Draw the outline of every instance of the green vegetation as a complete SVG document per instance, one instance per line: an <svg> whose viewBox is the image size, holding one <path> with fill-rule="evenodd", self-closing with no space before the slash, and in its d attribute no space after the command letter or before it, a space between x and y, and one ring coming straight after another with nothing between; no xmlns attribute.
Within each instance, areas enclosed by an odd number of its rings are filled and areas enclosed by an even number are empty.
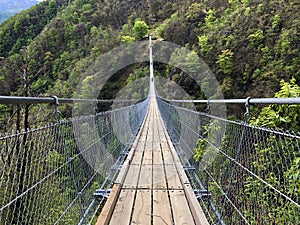
<svg viewBox="0 0 300 225"><path fill-rule="evenodd" d="M22 69L26 62L19 59L25 50L31 66L34 71L29 71L31 79L27 81L30 95L55 95L63 97L71 97L83 73L97 57L113 48L122 44L140 40L148 33L152 33L154 38L160 38L187 47L203 58L218 79L226 98L244 98L248 96L259 97L271 97L280 87L280 79L287 81L294 77L297 84L300 79L299 29L300 19L296 16L300 8L300 4L295 0L287 2L276 0L262 1L215 1L204 0L200 2L192 1L181 2L163 0L124 3L120 1L108 1L82 0L65 1L52 0L43 2L11 18L4 23L0 25L0 84L2 88L0 94L5 95L20 95L25 92L21 77ZM157 70L167 78L172 78L196 99L204 97L199 91L199 87L192 82L187 74L162 66L158 66ZM116 89L121 89L126 83L126 79L139 65L124 71L114 80ZM239 110L231 110L240 114Z"/></svg>
<svg viewBox="0 0 300 225"><path fill-rule="evenodd" d="M148 35L148 30L149 28L145 21L137 20L136 20L132 30L133 30L134 35L136 40L141 40L147 33Z"/></svg>
<svg viewBox="0 0 300 225"><path fill-rule="evenodd" d="M101 1L91 0L48 0L41 3L12 17L0 25L0 95L47 96L71 97L87 69L100 56L114 48L123 44L141 40L149 33L153 33L153 39L159 39L185 46L192 52L185 57L180 51L171 54L171 62L182 62L187 70L192 72L199 56L206 62L215 75L226 98L267 97L300 97L299 85L300 81L300 19L299 15L300 7L299 0L284 1L280 0L206 0L196 1L154 0L115 1L105 0ZM149 66L142 63L128 66L115 74L107 81L98 98L114 98L122 88L127 87L133 98L143 98L147 92L138 91L137 85L144 85L135 81L149 75ZM0 131L27 129L45 120L53 111L42 111L39 106L0 106ZM298 132L300 114L299 107L270 105L261 110L251 123L261 126L278 127ZM159 75L175 82L195 99L211 97L203 95L203 91L189 75L174 66L155 63L155 75ZM294 180L299 170L300 159L296 157L284 174L285 180ZM83 82L83 91L82 96L89 97L92 81L91 76L86 76ZM207 144L205 140L200 140L195 157L198 161L202 159ZM272 161L267 162L261 161L259 167L267 170L277 163L275 154ZM61 158L52 148L49 152L49 161L60 162ZM299 194L299 182L294 182L295 186L288 190L291 196ZM265 154L270 154L270 149L257 147L260 158L264 159ZM259 187L249 178L246 184L249 189L259 191ZM64 117L70 117L71 106L60 107ZM244 109L233 108L228 112L239 118ZM286 204L277 204L282 209L276 208L278 216L283 218ZM54 193L63 191L57 189L57 184L53 183L51 189ZM99 105L101 111L109 109L110 105ZM209 131L209 126L219 127L218 124L208 124L205 131ZM73 224L71 215L66 223ZM206 82L202 88L210 88ZM269 182L277 183L276 178ZM300 218L295 218L296 224ZM117 143L111 142L112 147Z"/></svg>
<svg viewBox="0 0 300 225"><path fill-rule="evenodd" d="M298 199L300 188L299 172L300 164L300 159L297 139L292 136L300 131L300 107L297 105L279 105L274 104L264 107L258 115L250 121L250 124L255 126L271 128L274 130L262 131L261 128L237 126L237 124L228 122L226 126L226 131L221 145L220 150L233 157L238 157L236 160L248 169L273 187L281 191L292 199ZM255 177L248 173L242 170L236 169L234 172L239 182L244 184L243 188L239 188L232 184L234 191L235 198L243 214L251 224L256 224L260 221L267 223L274 221L279 224L296 224L299 219L299 210L297 206L276 193L265 184ZM204 126L203 138L199 139L195 151L194 159L200 162L208 151L211 145L217 146L213 141L218 139L212 136L216 130L220 129L219 121L212 120ZM218 154L209 168L210 173L217 178L216 182L225 188L227 187L220 175L226 174L226 171L222 171L222 166L230 171L234 168L232 161L220 154ZM280 81L280 91L275 93L275 98L300 97L300 87L296 83L296 79L292 78L290 82ZM219 190L215 189L215 184L212 182L209 187L210 191L218 196ZM278 128L282 128L290 131L285 136L277 134ZM217 198L213 198L217 203ZM235 221L233 216L231 221ZM265 213L263 209L267 209Z"/></svg>
<svg viewBox="0 0 300 225"><path fill-rule="evenodd" d="M271 105L264 107L261 111L257 117L252 119L251 124L261 126L272 128L281 128L287 130L296 132L300 132L300 107L297 105L290 104L292 105L275 105L271 104ZM300 86L296 83L296 79L292 78L291 82L285 82L283 79L280 83L281 87L280 91L277 92L274 97L277 98L286 98L288 97L292 98L300 96Z"/></svg>

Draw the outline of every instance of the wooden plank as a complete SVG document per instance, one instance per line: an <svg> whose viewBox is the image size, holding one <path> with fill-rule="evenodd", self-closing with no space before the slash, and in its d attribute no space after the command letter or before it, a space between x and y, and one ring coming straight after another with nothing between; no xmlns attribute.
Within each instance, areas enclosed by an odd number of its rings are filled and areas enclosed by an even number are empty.
<svg viewBox="0 0 300 225"><path fill-rule="evenodd" d="M173 213L174 221L175 224L183 224L190 225L195 224L193 218L193 217L189 209L189 207L183 190L171 190L170 193L171 205Z"/></svg>
<svg viewBox="0 0 300 225"><path fill-rule="evenodd" d="M153 154L153 164L159 164L163 165L164 162L163 161L161 150L160 145L158 148L154 149Z"/></svg>
<svg viewBox="0 0 300 225"><path fill-rule="evenodd" d="M167 132L165 128L163 126L165 135L167 142L167 143L171 152L175 165L182 184L188 184L190 183L188 178L183 168L177 153Z"/></svg>
<svg viewBox="0 0 300 225"><path fill-rule="evenodd" d="M141 168L139 179L138 183L137 188L144 189L148 189L152 188L152 165L142 165Z"/></svg>
<svg viewBox="0 0 300 225"><path fill-rule="evenodd" d="M120 193L119 198L117 202L114 210L109 224L112 225L129 225L132 211L135 193L137 191L130 189L122 189Z"/></svg>
<svg viewBox="0 0 300 225"><path fill-rule="evenodd" d="M151 141L152 141L153 135L153 130L152 132L153 127L149 127L147 135L147 141L149 141L151 137Z"/></svg>
<svg viewBox="0 0 300 225"><path fill-rule="evenodd" d="M158 125L154 124L153 131L153 140L157 142L160 142L161 137L159 133L158 134L157 126Z"/></svg>
<svg viewBox="0 0 300 225"><path fill-rule="evenodd" d="M178 165L180 164L181 166L181 162L179 158L178 157L176 158L173 157L173 154L170 148L168 147L166 147L169 149L165 149L167 148L165 147L163 149L163 154L164 160L165 160L171 164L178 164Z"/></svg>
<svg viewBox="0 0 300 225"><path fill-rule="evenodd" d="M183 189L181 181L179 176L178 175L175 165L165 165L166 177L166 178L168 185L168 189Z"/></svg>
<svg viewBox="0 0 300 225"><path fill-rule="evenodd" d="M152 151L152 144L153 140L152 135L151 137L148 133L147 138L147 140L145 144L144 151Z"/></svg>
<svg viewBox="0 0 300 225"><path fill-rule="evenodd" d="M160 138L159 138L156 140L155 141L153 136L152 149L155 150L159 148L161 148L160 142Z"/></svg>
<svg viewBox="0 0 300 225"><path fill-rule="evenodd" d="M167 187L165 173L163 165L153 165L153 189L166 189Z"/></svg>
<svg viewBox="0 0 300 225"><path fill-rule="evenodd" d="M137 186L139 175L140 169L140 165L130 165L129 170L128 168L128 172L127 174L122 188L136 188Z"/></svg>
<svg viewBox="0 0 300 225"><path fill-rule="evenodd" d="M112 189L108 199L106 202L96 223L96 225L108 225L110 219L112 215L114 208L115 205L118 199L119 194L121 190L121 185L119 184L115 184Z"/></svg>
<svg viewBox="0 0 300 225"><path fill-rule="evenodd" d="M195 195L193 190L190 185L191 184L185 184L184 187L186 197L189 204L192 215L196 224L199 225L209 225L209 224L206 218L205 214L202 209Z"/></svg>
<svg viewBox="0 0 300 225"><path fill-rule="evenodd" d="M158 130L158 133L161 137L163 134L163 125L161 121L159 124L158 122L158 128L157 126ZM157 119L160 120L160 118Z"/></svg>
<svg viewBox="0 0 300 225"><path fill-rule="evenodd" d="M163 145L162 148L162 153L165 166L166 165L170 164L173 165L174 165L174 162L172 154L169 148L168 147Z"/></svg>
<svg viewBox="0 0 300 225"><path fill-rule="evenodd" d="M134 148L135 152L140 151L144 151L145 146L145 142L147 141L144 141L140 139L139 138L138 143L135 149Z"/></svg>
<svg viewBox="0 0 300 225"><path fill-rule="evenodd" d="M153 161L152 151L150 150L145 150L144 153L142 163L144 165L152 165Z"/></svg>
<svg viewBox="0 0 300 225"><path fill-rule="evenodd" d="M142 161L143 155L144 153L141 151L136 151L133 156L132 160L131 161L131 165L140 165Z"/></svg>
<svg viewBox="0 0 300 225"><path fill-rule="evenodd" d="M126 159L123 164L122 167L121 171L120 171L116 180L115 179L115 184L120 184L122 185L125 179L127 172L128 174L129 165L129 161L130 163L129 159Z"/></svg>
<svg viewBox="0 0 300 225"><path fill-rule="evenodd" d="M158 118L156 117L154 118L153 131L153 139L155 142L159 142L160 140L160 136L158 130Z"/></svg>
<svg viewBox="0 0 300 225"><path fill-rule="evenodd" d="M141 142L145 142L146 140L147 134L147 130L145 127L143 128L144 130L141 136L140 137L139 141Z"/></svg>
<svg viewBox="0 0 300 225"><path fill-rule="evenodd" d="M173 224L170 203L167 191L160 190L157 190L153 191L153 225L169 225Z"/></svg>
<svg viewBox="0 0 300 225"><path fill-rule="evenodd" d="M152 224L151 223L151 190L137 190L133 213L131 224L148 225Z"/></svg>

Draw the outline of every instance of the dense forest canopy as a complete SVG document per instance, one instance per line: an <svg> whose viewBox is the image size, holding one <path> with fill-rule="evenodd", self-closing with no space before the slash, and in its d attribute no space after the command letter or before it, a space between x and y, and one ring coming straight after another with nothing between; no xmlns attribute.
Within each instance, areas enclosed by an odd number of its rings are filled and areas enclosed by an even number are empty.
<svg viewBox="0 0 300 225"><path fill-rule="evenodd" d="M11 18L0 25L0 95L41 96L56 95L60 97L72 97L83 73L96 58L112 49L125 43L142 39L145 33L152 33L155 39L160 39L186 47L202 58L211 68L219 82L225 98L268 97L273 97L276 92L280 90L280 80L287 82L293 78L295 84L300 82L300 41L299 37L300 25L300 2L296 0L192 0L185 1L171 0L133 0L129 1L121 0L47 0ZM135 78L148 75L140 73L146 65L135 65L118 73L114 79L105 85L107 89L100 93L101 98L113 97L119 88ZM185 90L196 98L202 97L198 86L193 84L187 75L181 71L164 65L155 65L156 74L170 78L182 86ZM6 106L1 106L1 111L6 111L13 115L16 110Z"/></svg>

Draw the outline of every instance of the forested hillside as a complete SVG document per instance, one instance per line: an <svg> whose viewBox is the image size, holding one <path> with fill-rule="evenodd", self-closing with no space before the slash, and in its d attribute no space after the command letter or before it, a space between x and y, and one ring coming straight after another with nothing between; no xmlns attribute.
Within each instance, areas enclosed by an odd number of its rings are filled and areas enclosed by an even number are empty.
<svg viewBox="0 0 300 225"><path fill-rule="evenodd" d="M119 68L119 54L111 64L98 60L100 56L113 54L111 50L128 43L141 43L146 50L149 42L135 42L146 39L151 32L154 41L161 40L189 48L189 54L184 54L182 49L173 52L164 47L164 52L171 52L170 64L178 59L185 65L181 68L199 68L206 72L206 67L199 66L198 56L204 60L216 77L220 85L215 91L224 94L224 98L300 97L300 0L46 0L0 24L0 95L73 98L80 84L81 89L78 98L95 98L90 93L103 84L97 99L115 99L127 86L137 103L146 96L148 90L138 88L135 81L144 77L149 78L149 62L136 63ZM300 105L262 105L250 107L251 114L245 114L244 104L226 105L229 120L195 112L177 107L166 104L165 112L169 112L169 125L164 121L178 154L178 157L169 140L163 141L161 134L167 134L155 109L150 108L146 123L147 136L140 134L132 149L139 148L140 163L146 162L143 155L148 155L150 164L142 174L142 168L132 170L138 181L145 173L153 188L153 177L165 179L166 192L167 202L178 205L192 206L185 200L177 200L187 194L186 190L194 191L208 210L212 209L216 215L208 215L218 223L230 218L228 224L243 224L248 221L252 224L295 224L299 221L300 167L299 149ZM1 171L0 188L1 216L5 224L77 224L100 201L99 208L109 194L109 189L120 170L122 163L126 165L120 174L128 172L132 161L127 155L136 155L131 149L133 138L137 133L146 114L147 101L120 110L98 113L112 108L110 100L100 104L92 102L88 116L85 104L0 104L0 165ZM184 70L162 63L154 62L154 75L163 77L162 81L155 80L165 92L171 92L168 83L174 84L176 95L179 86L194 99L209 98L203 90L207 80L201 87ZM167 162L169 158L176 159L178 165L170 167L172 179L183 182L178 187L185 186L182 193L172 200L173 186L167 180ZM109 79L101 84L93 82L93 75L98 74L105 76L108 70L113 71ZM152 202L148 206L152 224L155 218L153 191L147 193ZM185 176L173 174L179 170L181 160L188 175L191 180L187 185ZM167 217L176 214L181 218L181 209L175 210L170 206ZM137 199L138 193L134 187L128 199ZM154 165L156 158L165 163L159 168ZM130 222L135 223L134 216L140 213L129 213ZM164 172L159 176L154 175L155 167ZM209 105L200 105L199 110L214 108ZM202 166L206 155L208 168ZM77 110L80 117L75 117L72 113ZM173 148L165 152L165 145ZM121 193L120 188L114 195ZM195 223L197 218L190 217ZM144 54L148 60L148 51ZM175 216L172 221L177 223ZM136 182L133 187L139 186Z"/></svg>
<svg viewBox="0 0 300 225"><path fill-rule="evenodd" d="M219 82L226 98L244 98L248 96L259 97L272 97L280 88L280 80L289 81L293 76L298 84L300 80L300 41L299 37L300 29L300 2L296 0L193 0L184 1L172 0L133 0L129 1L121 0L110 1L106 0L50 0L41 3L26 11L11 18L0 26L0 95L43 96L56 95L62 97L71 97L84 71L97 57L115 47L142 38L134 27L145 23L149 28L149 33L153 34L154 38L158 38L187 47L203 58L213 71ZM172 72L172 79L183 87L196 98L200 98L199 88L191 85L188 77L182 72L175 69L171 70L162 65L157 65L156 69L158 73L169 78ZM142 70L143 65L136 65L117 75L113 82L106 85L108 92L101 97L112 97L119 87L130 81L129 76L135 73L135 68ZM112 86L115 92L109 91ZM136 71L139 76L144 75Z"/></svg>

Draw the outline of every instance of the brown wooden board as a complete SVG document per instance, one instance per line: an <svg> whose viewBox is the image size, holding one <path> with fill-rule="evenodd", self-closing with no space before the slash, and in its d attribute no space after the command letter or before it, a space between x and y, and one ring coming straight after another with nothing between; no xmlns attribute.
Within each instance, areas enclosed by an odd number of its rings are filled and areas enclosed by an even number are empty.
<svg viewBox="0 0 300 225"><path fill-rule="evenodd" d="M183 190L171 190L170 193L171 205L173 213L174 221L175 224L182 224L191 225L195 224L191 213Z"/></svg>
<svg viewBox="0 0 300 225"><path fill-rule="evenodd" d="M166 177L166 178L168 185L168 189L183 189L180 178L179 177L177 171L175 167L175 165L165 165Z"/></svg>
<svg viewBox="0 0 300 225"><path fill-rule="evenodd" d="M108 224L114 209L114 207L118 199L120 191L121 191L121 185L119 184L115 184L112 189L108 199L106 202L96 223L96 225L106 225Z"/></svg>
<svg viewBox="0 0 300 225"><path fill-rule="evenodd" d="M137 188L144 189L148 189L152 188L152 165L142 165Z"/></svg>
<svg viewBox="0 0 300 225"><path fill-rule="evenodd" d="M109 224L112 225L129 225L132 211L135 193L137 191L133 190L127 189L122 189L117 202L114 210Z"/></svg>
<svg viewBox="0 0 300 225"><path fill-rule="evenodd" d="M167 145L162 145L162 153L165 166L166 165L170 164L174 165L174 161L172 155L172 154Z"/></svg>
<svg viewBox="0 0 300 225"><path fill-rule="evenodd" d="M193 216L194 220L197 225L209 225L209 224L203 211L195 195L193 190L190 185L191 184L186 184L182 187L184 187L186 197L190 207L191 212Z"/></svg>
<svg viewBox="0 0 300 225"><path fill-rule="evenodd" d="M148 134L146 143L145 144L144 151L152 151L152 144L153 140L152 136L151 136Z"/></svg>
<svg viewBox="0 0 300 225"><path fill-rule="evenodd" d="M153 189L165 189L167 188L166 179L165 173L163 165L153 165Z"/></svg>
<svg viewBox="0 0 300 225"><path fill-rule="evenodd" d="M130 165L122 188L136 188L137 186L140 170L140 165Z"/></svg>
<svg viewBox="0 0 300 225"><path fill-rule="evenodd" d="M134 154L132 159L131 162L132 166L133 164L137 165L140 165L142 163L143 153L144 155L143 151L136 151Z"/></svg>
<svg viewBox="0 0 300 225"><path fill-rule="evenodd" d="M137 145L134 150L135 152L140 151L144 151L145 146L145 142L147 141L141 140L141 137L138 141Z"/></svg>
<svg viewBox="0 0 300 225"><path fill-rule="evenodd" d="M134 207L131 224L148 225L152 224L151 223L151 190L137 190L136 198L135 200Z"/></svg>
<svg viewBox="0 0 300 225"><path fill-rule="evenodd" d="M172 216L170 203L168 195L168 192L164 190L153 190L153 225L166 225L173 224L173 221Z"/></svg>
<svg viewBox="0 0 300 225"><path fill-rule="evenodd" d="M153 151L153 164L159 164L163 165L164 162L163 161L162 154L160 146L159 145L157 149L156 147Z"/></svg>
<svg viewBox="0 0 300 225"><path fill-rule="evenodd" d="M144 126L143 130L144 129L140 137L139 141L144 142L146 141L147 133L147 131Z"/></svg>
<svg viewBox="0 0 300 225"><path fill-rule="evenodd" d="M144 165L152 165L153 161L153 153L151 149L149 150L145 150L144 153L142 163Z"/></svg>

